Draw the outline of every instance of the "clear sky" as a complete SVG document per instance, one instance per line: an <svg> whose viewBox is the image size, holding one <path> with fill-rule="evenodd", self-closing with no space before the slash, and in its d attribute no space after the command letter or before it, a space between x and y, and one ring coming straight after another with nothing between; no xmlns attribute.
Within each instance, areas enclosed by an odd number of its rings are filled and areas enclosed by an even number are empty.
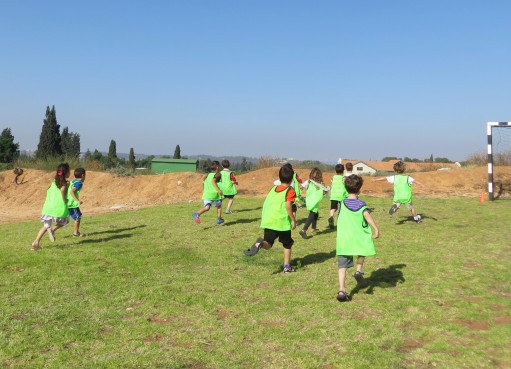
<svg viewBox="0 0 511 369"><path fill-rule="evenodd" d="M80 134L82 149L107 151L111 138L117 142L117 152L128 152L133 146L135 153L171 155L179 143L182 155L209 154L219 156L273 156L336 162L338 158L379 160L385 156L428 158L432 155L462 161L469 155L486 151L486 121L511 121L511 1L409 1L356 1L246 0L62 1L20 1L3 1L0 16L0 129L9 127L21 149L36 149L47 106L55 106L59 125Z"/></svg>

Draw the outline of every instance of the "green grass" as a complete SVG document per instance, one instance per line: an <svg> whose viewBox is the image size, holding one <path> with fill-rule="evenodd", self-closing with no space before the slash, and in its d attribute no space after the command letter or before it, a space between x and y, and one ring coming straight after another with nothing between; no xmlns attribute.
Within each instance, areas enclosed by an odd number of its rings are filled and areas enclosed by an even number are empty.
<svg viewBox="0 0 511 369"><path fill-rule="evenodd" d="M226 225L216 226L213 212L203 214L201 226L194 223L190 215L200 205L188 203L88 217L86 207L82 230L90 235L85 238L71 238L72 226L57 231L57 241L52 245L45 236L41 252L30 251L30 245L40 226L37 221L0 226L0 368L380 368L503 368L511 366L511 223L509 202L480 203L475 199L416 199L416 205L423 218L423 224L415 225L404 207L391 217L387 214L390 199L371 198L365 199L374 210L373 215L381 230L381 238L377 240L377 256L366 259L365 272L371 286L358 290L350 273L348 288L354 300L340 304L335 298L338 288L334 233L327 229L328 200L322 203L319 224L323 231L306 241L294 230L293 264L298 265L297 273L286 275L280 273L283 256L280 244L251 258L242 254L262 233L259 227L262 199L236 199L233 215L225 216ZM297 218L306 219L307 211L301 208Z"/></svg>

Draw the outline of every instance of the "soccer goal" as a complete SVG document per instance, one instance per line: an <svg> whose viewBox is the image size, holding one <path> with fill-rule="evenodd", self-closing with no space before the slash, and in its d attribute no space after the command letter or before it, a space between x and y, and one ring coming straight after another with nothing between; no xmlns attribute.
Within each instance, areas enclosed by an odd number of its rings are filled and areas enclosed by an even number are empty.
<svg viewBox="0 0 511 369"><path fill-rule="evenodd" d="M500 199L511 199L511 122L487 122L488 151L488 186L489 200Z"/></svg>

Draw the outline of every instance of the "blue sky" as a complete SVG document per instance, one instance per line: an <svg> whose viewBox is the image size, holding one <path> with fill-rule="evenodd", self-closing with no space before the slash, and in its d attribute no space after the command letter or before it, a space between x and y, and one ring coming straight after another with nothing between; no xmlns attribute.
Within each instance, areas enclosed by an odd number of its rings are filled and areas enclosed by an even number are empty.
<svg viewBox="0 0 511 369"><path fill-rule="evenodd" d="M128 152L132 146L136 153L172 155L178 143L183 155L203 154L287 157L335 162L340 158L378 160L386 156L428 158L432 155L463 161L468 155L486 150L486 121L511 121L511 32L509 26L511 2L507 1L212 1L92 1L84 2L54 1L11 1L3 3L0 15L0 98L2 109L0 129L9 127L22 149L36 149L47 105L56 107L58 123L81 136L82 149L107 151L111 138L116 141L118 152Z"/></svg>

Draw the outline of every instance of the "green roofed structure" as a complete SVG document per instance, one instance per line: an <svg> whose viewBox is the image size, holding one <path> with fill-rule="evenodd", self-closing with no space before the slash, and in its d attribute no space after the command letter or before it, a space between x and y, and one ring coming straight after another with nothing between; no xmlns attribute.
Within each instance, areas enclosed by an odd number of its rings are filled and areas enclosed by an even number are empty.
<svg viewBox="0 0 511 369"><path fill-rule="evenodd" d="M151 162L151 172L160 174L178 172L196 172L198 167L198 160L177 159L163 158L153 158Z"/></svg>

